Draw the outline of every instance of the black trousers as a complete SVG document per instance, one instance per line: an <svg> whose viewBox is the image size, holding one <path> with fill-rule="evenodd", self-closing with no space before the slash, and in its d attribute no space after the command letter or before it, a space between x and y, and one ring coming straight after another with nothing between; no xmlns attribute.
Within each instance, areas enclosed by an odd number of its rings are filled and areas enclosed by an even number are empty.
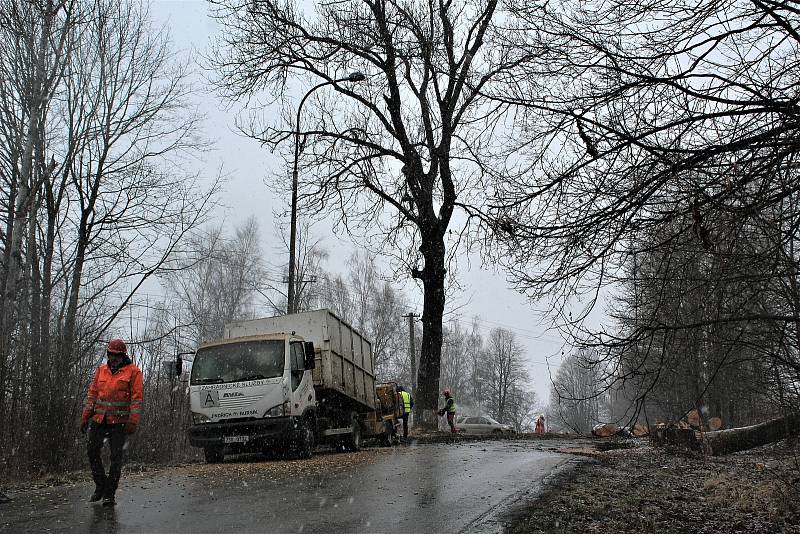
<svg viewBox="0 0 800 534"><path fill-rule="evenodd" d="M404 413L402 414L403 426L403 437L406 438L408 437L408 427L409 413Z"/></svg>
<svg viewBox="0 0 800 534"><path fill-rule="evenodd" d="M87 434L87 450L92 476L97 488L106 496L113 496L117 490L122 468L126 435L124 430L125 424L117 424L97 423L92 421L89 426ZM110 467L107 475L102 461L101 454L104 441L107 436L110 449Z"/></svg>

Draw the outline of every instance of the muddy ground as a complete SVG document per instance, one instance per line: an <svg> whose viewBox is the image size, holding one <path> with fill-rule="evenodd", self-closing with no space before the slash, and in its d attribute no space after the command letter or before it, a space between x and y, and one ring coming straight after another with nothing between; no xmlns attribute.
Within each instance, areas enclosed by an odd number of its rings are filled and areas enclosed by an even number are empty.
<svg viewBox="0 0 800 534"><path fill-rule="evenodd" d="M590 461L547 483L547 487L535 504L520 511L505 531L510 534L593 532L635 533L652 532L721 533L800 532L800 447L796 444L781 443L722 457L705 457L699 454L650 448L645 442L598 441L597 446L603 448L616 446L625 447L601 452L590 447L572 452L590 457Z"/></svg>

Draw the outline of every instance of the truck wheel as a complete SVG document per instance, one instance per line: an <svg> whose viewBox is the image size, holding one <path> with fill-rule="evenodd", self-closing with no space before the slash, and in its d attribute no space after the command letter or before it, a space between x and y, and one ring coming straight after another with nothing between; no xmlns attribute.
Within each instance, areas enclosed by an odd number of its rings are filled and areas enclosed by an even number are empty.
<svg viewBox="0 0 800 534"><path fill-rule="evenodd" d="M314 446L314 434L311 423L310 421L303 421L295 444L296 455L300 458L306 459L312 457Z"/></svg>
<svg viewBox="0 0 800 534"><path fill-rule="evenodd" d="M213 463L219 463L223 462L224 458L224 452L219 448L213 448L209 447L204 449L204 455L206 463L212 464Z"/></svg>
<svg viewBox="0 0 800 534"><path fill-rule="evenodd" d="M352 430L350 435L346 437L345 444L345 448L350 451L356 451L360 450L361 446L361 430L357 418L354 413L352 418L352 422L351 424Z"/></svg>

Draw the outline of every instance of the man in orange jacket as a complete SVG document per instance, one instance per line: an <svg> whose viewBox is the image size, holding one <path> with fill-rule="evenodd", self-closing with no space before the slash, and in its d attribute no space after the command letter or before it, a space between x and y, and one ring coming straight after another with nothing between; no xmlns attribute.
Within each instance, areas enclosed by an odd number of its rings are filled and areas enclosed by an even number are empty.
<svg viewBox="0 0 800 534"><path fill-rule="evenodd" d="M101 365L97 370L88 391L80 426L82 432L88 432L87 441L87 451L93 479L96 487L89 502L96 502L103 498L103 506L113 506L115 502L115 494L121 474L126 436L135 432L140 420L141 407L143 396L143 380L141 371L128 357L126 344L121 339L113 339L107 345L107 364ZM107 476L101 457L104 438L108 438L110 449L110 467Z"/></svg>

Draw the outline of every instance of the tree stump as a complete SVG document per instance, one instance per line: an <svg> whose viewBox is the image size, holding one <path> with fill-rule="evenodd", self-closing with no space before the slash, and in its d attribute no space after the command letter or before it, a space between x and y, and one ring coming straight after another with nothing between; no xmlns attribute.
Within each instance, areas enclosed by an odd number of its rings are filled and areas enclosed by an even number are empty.
<svg viewBox="0 0 800 534"><path fill-rule="evenodd" d="M687 428L682 428L673 425L667 426L658 426L651 434L651 440L654 446L673 446L683 448L690 450L703 450L693 429Z"/></svg>
<svg viewBox="0 0 800 534"><path fill-rule="evenodd" d="M708 420L708 426L710 430L715 431L721 430L723 425L722 421L720 417L712 417L712 418Z"/></svg>

